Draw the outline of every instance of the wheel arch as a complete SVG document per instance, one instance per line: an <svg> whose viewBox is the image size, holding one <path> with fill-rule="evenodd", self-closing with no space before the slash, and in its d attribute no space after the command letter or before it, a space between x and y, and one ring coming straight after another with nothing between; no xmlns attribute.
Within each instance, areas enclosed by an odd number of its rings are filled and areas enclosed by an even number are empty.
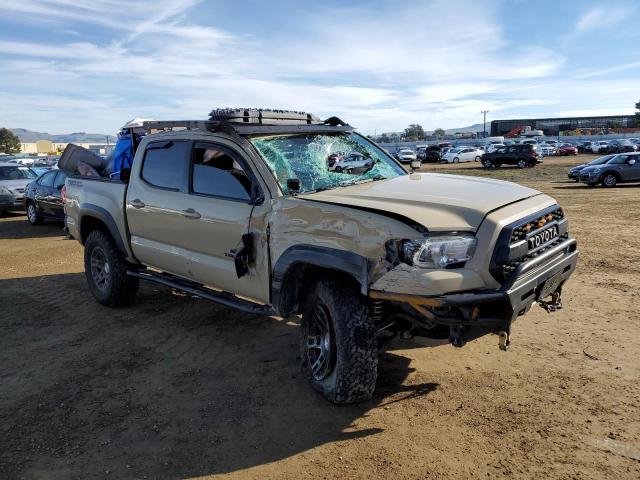
<svg viewBox="0 0 640 480"><path fill-rule="evenodd" d="M294 313L299 313L300 303L312 281L317 279L337 276L355 282L363 295L367 295L369 284L369 260L365 257L352 252L326 247L310 245L297 245L288 248L279 258L273 267L271 287L271 303L280 316L285 317Z"/></svg>
<svg viewBox="0 0 640 480"><path fill-rule="evenodd" d="M79 222L80 242L84 244L90 232L97 229L103 231L111 236L119 250L126 256L129 256L122 237L112 216L106 209L92 204L82 204L80 208Z"/></svg>

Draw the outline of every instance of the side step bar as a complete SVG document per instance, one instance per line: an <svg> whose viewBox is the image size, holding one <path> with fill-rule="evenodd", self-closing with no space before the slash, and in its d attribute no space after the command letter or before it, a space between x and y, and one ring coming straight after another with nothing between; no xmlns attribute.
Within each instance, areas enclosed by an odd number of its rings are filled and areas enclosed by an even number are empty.
<svg viewBox="0 0 640 480"><path fill-rule="evenodd" d="M225 306L233 308L248 313L267 316L276 315L276 313L270 305L265 305L256 303L242 299L230 293L217 291L196 283L181 279L172 275L155 272L135 270L128 270L127 275L161 284Z"/></svg>

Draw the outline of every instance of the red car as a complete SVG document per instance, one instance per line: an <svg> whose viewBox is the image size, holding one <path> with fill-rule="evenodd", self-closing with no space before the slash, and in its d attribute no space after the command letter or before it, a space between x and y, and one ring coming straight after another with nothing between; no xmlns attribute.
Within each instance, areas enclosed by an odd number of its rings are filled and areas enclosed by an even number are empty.
<svg viewBox="0 0 640 480"><path fill-rule="evenodd" d="M578 151L577 147L571 144L564 144L557 147L557 151L556 155L560 156L577 155Z"/></svg>

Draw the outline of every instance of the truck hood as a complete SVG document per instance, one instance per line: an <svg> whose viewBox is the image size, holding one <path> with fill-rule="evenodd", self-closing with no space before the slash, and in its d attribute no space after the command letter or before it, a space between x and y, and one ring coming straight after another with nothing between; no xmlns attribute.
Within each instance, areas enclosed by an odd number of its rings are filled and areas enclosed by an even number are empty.
<svg viewBox="0 0 640 480"><path fill-rule="evenodd" d="M432 231L475 231L488 213L499 208L542 193L514 183L475 177L428 173L405 175L389 180L371 182L302 195L297 198L356 207L401 215L410 219Z"/></svg>

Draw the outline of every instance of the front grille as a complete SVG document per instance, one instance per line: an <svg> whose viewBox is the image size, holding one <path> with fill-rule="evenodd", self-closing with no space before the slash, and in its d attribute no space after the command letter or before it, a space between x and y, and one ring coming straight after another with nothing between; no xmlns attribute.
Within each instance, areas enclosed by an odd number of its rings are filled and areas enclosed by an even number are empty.
<svg viewBox="0 0 640 480"><path fill-rule="evenodd" d="M491 264L491 273L498 281L503 282L522 264L529 261L562 242L568 238L567 225L564 213L560 207L556 205L543 211L509 225L505 227L499 236L494 252ZM540 248L529 251L527 237L548 228L554 221L559 228L559 236Z"/></svg>

